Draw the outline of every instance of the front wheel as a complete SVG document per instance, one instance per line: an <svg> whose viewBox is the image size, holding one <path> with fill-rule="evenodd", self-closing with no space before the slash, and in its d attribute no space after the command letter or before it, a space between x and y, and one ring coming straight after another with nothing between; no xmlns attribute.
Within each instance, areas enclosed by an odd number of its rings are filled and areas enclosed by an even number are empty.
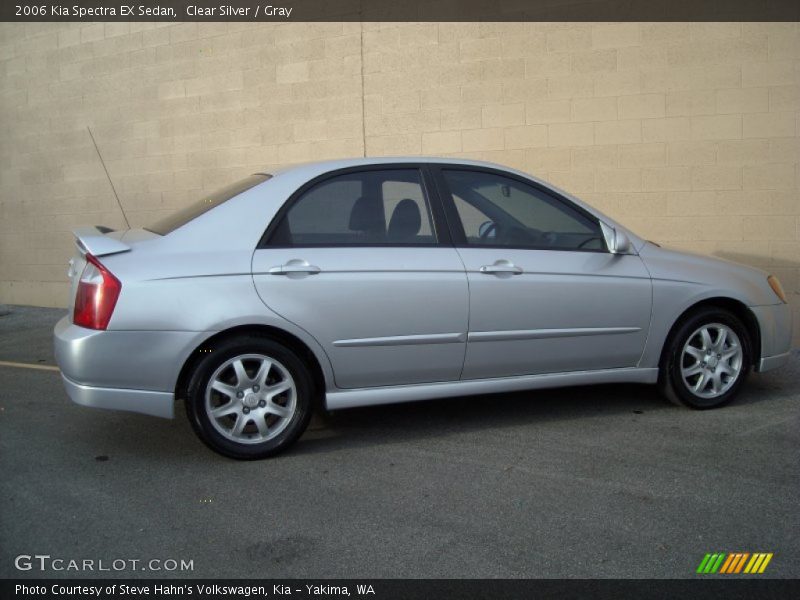
<svg viewBox="0 0 800 600"><path fill-rule="evenodd" d="M190 378L186 404L187 415L194 430L204 443L218 453L235 459L261 459L277 454L296 441L306 428L311 416L313 384L307 368L292 351L271 339L255 337L243 337L222 342L197 364Z"/></svg>
<svg viewBox="0 0 800 600"><path fill-rule="evenodd" d="M720 407L730 402L740 390L752 364L750 340L746 329L738 317L726 310L715 308L705 308L686 319L671 338L661 369L659 380L661 391L672 403L697 409L708 409Z"/></svg>

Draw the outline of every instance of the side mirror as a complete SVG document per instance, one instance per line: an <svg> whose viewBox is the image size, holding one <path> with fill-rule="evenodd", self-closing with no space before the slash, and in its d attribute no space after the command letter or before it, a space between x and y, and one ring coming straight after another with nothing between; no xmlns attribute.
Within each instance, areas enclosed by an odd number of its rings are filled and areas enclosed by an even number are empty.
<svg viewBox="0 0 800 600"><path fill-rule="evenodd" d="M629 252L631 247L631 244L629 239L625 233L601 221L600 224L601 230L607 247L610 253L615 254L625 254Z"/></svg>

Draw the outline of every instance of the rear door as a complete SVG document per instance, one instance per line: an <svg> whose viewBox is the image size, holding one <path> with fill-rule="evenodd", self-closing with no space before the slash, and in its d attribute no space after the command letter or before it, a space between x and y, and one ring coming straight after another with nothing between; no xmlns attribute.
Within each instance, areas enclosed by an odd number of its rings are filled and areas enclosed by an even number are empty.
<svg viewBox="0 0 800 600"><path fill-rule="evenodd" d="M470 292L470 317L468 345L462 378L467 379L629 367L637 365L648 333L651 308L651 279L640 258L635 255L613 255L607 251L597 219L558 194L534 183L497 170L443 167L438 179L458 250L466 266Z"/></svg>
<svg viewBox="0 0 800 600"><path fill-rule="evenodd" d="M270 226L253 259L253 277L260 297L270 309L309 332L324 348L330 358L338 388L352 388L458 380L465 352L468 311L468 289L463 264L451 243L440 206L429 201L430 182L419 166L402 164L337 171L309 183L291 197Z"/></svg>

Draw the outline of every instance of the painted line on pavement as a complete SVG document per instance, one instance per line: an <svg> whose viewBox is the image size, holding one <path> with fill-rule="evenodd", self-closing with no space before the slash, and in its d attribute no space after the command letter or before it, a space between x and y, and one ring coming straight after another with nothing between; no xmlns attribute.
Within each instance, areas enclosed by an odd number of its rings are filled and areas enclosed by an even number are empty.
<svg viewBox="0 0 800 600"><path fill-rule="evenodd" d="M57 371L61 371L57 366L41 364L25 363L9 361L0 361L0 367L24 368L38 370Z"/></svg>

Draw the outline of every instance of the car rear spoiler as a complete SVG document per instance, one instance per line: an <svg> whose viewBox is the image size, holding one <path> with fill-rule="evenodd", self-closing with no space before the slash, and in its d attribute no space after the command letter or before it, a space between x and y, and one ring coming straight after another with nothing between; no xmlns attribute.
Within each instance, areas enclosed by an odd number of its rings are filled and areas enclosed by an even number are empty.
<svg viewBox="0 0 800 600"><path fill-rule="evenodd" d="M86 226L77 228L72 231L76 239L76 245L79 251L83 254L91 254L96 257L124 252L131 250L130 246L114 238L108 236L103 232L108 228L96 226Z"/></svg>

